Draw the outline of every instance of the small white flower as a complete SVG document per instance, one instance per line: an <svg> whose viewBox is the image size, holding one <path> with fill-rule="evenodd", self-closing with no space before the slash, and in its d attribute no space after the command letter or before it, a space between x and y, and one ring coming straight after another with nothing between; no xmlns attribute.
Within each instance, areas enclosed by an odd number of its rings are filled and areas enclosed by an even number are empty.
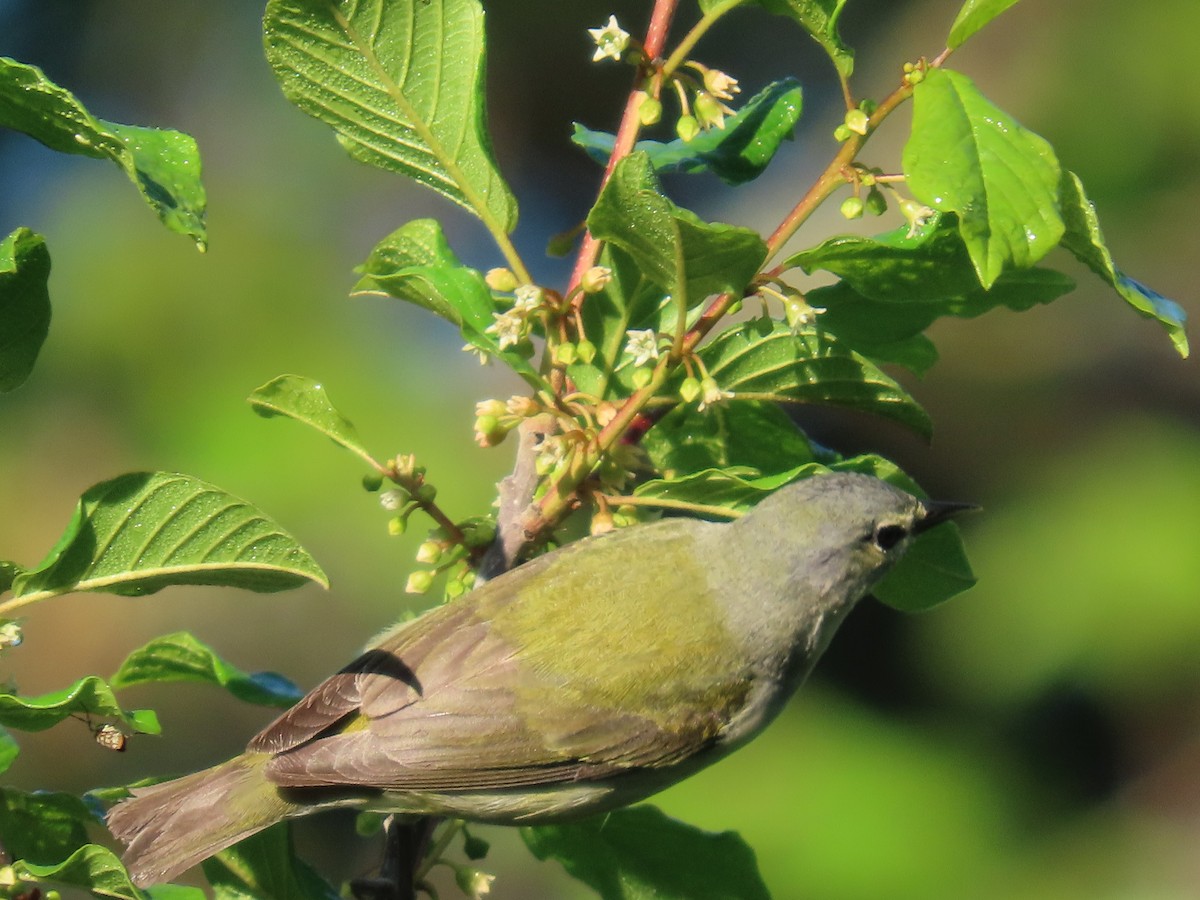
<svg viewBox="0 0 1200 900"><path fill-rule="evenodd" d="M514 294L514 303L512 310L526 315L538 308L543 302L544 294L541 288L532 284L524 284L517 288Z"/></svg>
<svg viewBox="0 0 1200 900"><path fill-rule="evenodd" d="M4 624L0 624L0 650L18 646L22 643L23 639L22 631L19 624L16 620L0 620Z"/></svg>
<svg viewBox="0 0 1200 900"><path fill-rule="evenodd" d="M525 322L523 315L515 310L510 310L503 313L494 314L495 321L484 330L489 333L496 334L500 350L520 342L524 334Z"/></svg>
<svg viewBox="0 0 1200 900"><path fill-rule="evenodd" d="M593 63L608 57L620 62L622 53L628 46L630 35L621 28L615 15L611 15L607 24L599 28L587 29L597 48L593 57Z"/></svg>
<svg viewBox="0 0 1200 900"><path fill-rule="evenodd" d="M707 377L701 381L701 401L698 406L698 411L703 411L707 408L733 398L734 394L729 391L722 390L713 378Z"/></svg>
<svg viewBox="0 0 1200 900"><path fill-rule="evenodd" d="M467 353L472 353L477 355L481 366L486 365L491 361L486 351L471 344L465 344L461 349L462 352Z"/></svg>
<svg viewBox="0 0 1200 900"><path fill-rule="evenodd" d="M704 72L703 79L706 90L719 100L733 100L733 95L741 92L738 80L724 72L714 69L709 69Z"/></svg>
<svg viewBox="0 0 1200 900"><path fill-rule="evenodd" d="M644 330L628 330L626 333L629 339L624 351L634 357L633 363L635 367L643 366L652 359L656 360L659 354L656 333L651 329Z"/></svg>

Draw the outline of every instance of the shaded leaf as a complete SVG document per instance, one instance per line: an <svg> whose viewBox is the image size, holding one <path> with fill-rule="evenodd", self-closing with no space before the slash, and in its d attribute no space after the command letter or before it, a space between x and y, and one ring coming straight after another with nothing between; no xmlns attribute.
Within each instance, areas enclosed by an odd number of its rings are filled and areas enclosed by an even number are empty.
<svg viewBox="0 0 1200 900"><path fill-rule="evenodd" d="M225 585L267 592L291 589L310 580L327 587L327 578L315 561L286 531L249 504L191 476L168 473L131 473L97 485L85 492L71 521L57 545L43 561L13 580L14 599L29 602L72 591L103 591L127 595L144 595L170 585L189 584Z"/></svg>
<svg viewBox="0 0 1200 900"><path fill-rule="evenodd" d="M990 287L1007 266L1030 267L1057 245L1065 230L1059 211L1059 166L1051 146L987 100L964 75L945 69L932 69L915 88L912 133L903 153L903 166L909 188L924 203L941 212L958 213L959 229L982 286Z"/></svg>
<svg viewBox="0 0 1200 900"><path fill-rule="evenodd" d="M948 48L956 49L988 23L1017 2L1017 0L965 0L951 28L947 43Z"/></svg>
<svg viewBox="0 0 1200 900"><path fill-rule="evenodd" d="M265 417L280 415L297 420L323 433L332 440L359 456L373 468L376 463L364 446L354 425L331 404L322 384L313 379L296 375L281 375L256 389L247 399L256 412Z"/></svg>
<svg viewBox="0 0 1200 900"><path fill-rule="evenodd" d="M656 283L668 294L692 308L711 295L726 292L740 295L766 257L766 247L759 235L748 228L705 222L663 196L645 153L634 153L619 162L588 217L588 229L596 239L613 243L631 256L645 276Z"/></svg>
<svg viewBox="0 0 1200 900"><path fill-rule="evenodd" d="M269 828L222 851L203 863L204 873L212 888L215 900L338 900L338 892L307 865L295 857L289 823L283 822Z"/></svg>
<svg viewBox="0 0 1200 900"><path fill-rule="evenodd" d="M718 405L701 411L693 404L681 404L661 419L642 438L640 445L647 453L654 467L668 477L675 477L710 469L745 467L764 475L777 474L815 460L817 452L805 435L779 406L773 403L748 400Z"/></svg>
<svg viewBox="0 0 1200 900"><path fill-rule="evenodd" d="M110 685L97 676L86 676L67 688L35 697L24 697L9 693L0 693L0 725L27 731L39 731L47 729L72 716L80 717L94 725L107 721L120 722L131 731L146 734L160 734L161 729L156 716L151 710L126 711L119 705Z"/></svg>
<svg viewBox="0 0 1200 900"><path fill-rule="evenodd" d="M86 825L97 823L91 811L83 801L74 795L63 793L39 792L29 793L8 787L0 789L0 844L7 852L10 859L18 859L37 864L53 864L63 860L88 842Z"/></svg>
<svg viewBox="0 0 1200 900"><path fill-rule="evenodd" d="M1166 329L1177 352L1184 358L1189 354L1188 338L1185 331L1186 313L1180 305L1132 279L1117 268L1105 243L1094 207L1087 197L1080 179L1073 172L1064 172L1061 184L1062 204L1067 229L1061 244L1117 291L1139 314L1157 321Z"/></svg>
<svg viewBox="0 0 1200 900"><path fill-rule="evenodd" d="M840 344L835 337L811 327L794 334L786 324L768 319L758 319L724 331L697 352L705 366L720 387L744 399L829 404L873 413L894 419L925 435L929 435L932 426L927 414L898 384L863 356Z"/></svg>
<svg viewBox="0 0 1200 900"><path fill-rule="evenodd" d="M703 131L689 142L678 139L668 142L645 140L636 143L634 150L646 153L652 169L657 173L686 173L711 172L730 185L741 184L752 180L763 172L783 142L790 139L802 109L802 91L798 81L788 78L769 85L744 104L733 116L726 118L724 129L713 128ZM606 164L615 142L613 134L594 131L576 123L571 140L601 164Z"/></svg>
<svg viewBox="0 0 1200 900"><path fill-rule="evenodd" d="M18 387L28 378L47 335L51 317L51 307L47 285L51 264L44 238L26 228L18 228L0 242L0 392L8 392Z"/></svg>
<svg viewBox="0 0 1200 900"><path fill-rule="evenodd" d="M175 131L116 124L95 117L69 92L49 80L39 68L0 57L0 125L21 131L56 151L112 160L124 171L169 230L191 237L202 251L206 246L205 216L206 198L201 179L201 164L195 141L188 135Z"/></svg>
<svg viewBox="0 0 1200 900"><path fill-rule="evenodd" d="M261 705L287 707L302 697L304 692L283 676L269 672L249 674L221 659L214 651L187 632L178 632L154 639L129 655L109 681L111 687L118 690L135 684L182 681L211 683L223 687L240 700Z"/></svg>
<svg viewBox="0 0 1200 900"><path fill-rule="evenodd" d="M126 870L118 858L109 849L93 844L86 844L61 863L40 865L22 861L14 863L14 870L20 879L78 887L102 898L110 897L119 900L144 900L144 894L133 885Z"/></svg>
<svg viewBox="0 0 1200 900"><path fill-rule="evenodd" d="M603 900L765 900L770 896L759 874L753 850L734 832L710 833L670 818L651 805L639 805L574 824L521 828L523 840L538 859L557 859L572 876L595 890Z"/></svg>
<svg viewBox="0 0 1200 900"><path fill-rule="evenodd" d="M848 78L853 72L854 52L842 42L837 29L837 21L847 0L750 0L755 4L763 7L772 13L793 19L819 43L829 56L843 78ZM722 0L700 0L700 7L706 11L719 4Z"/></svg>
<svg viewBox="0 0 1200 900"><path fill-rule="evenodd" d="M8 770L19 754L19 746L15 740L2 728L0 728L0 775Z"/></svg>
<svg viewBox="0 0 1200 900"><path fill-rule="evenodd" d="M496 167L486 126L484 86L485 43L482 7L474 0L273 0L267 4L264 26L267 57L286 96L303 111L333 127L346 150L358 160L406 175L508 232L516 225L517 203Z"/></svg>

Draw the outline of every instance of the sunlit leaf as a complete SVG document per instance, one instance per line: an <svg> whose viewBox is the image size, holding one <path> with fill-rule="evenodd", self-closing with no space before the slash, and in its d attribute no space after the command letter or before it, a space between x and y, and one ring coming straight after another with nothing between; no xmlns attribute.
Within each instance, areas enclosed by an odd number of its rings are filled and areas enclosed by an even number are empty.
<svg viewBox="0 0 1200 900"><path fill-rule="evenodd" d="M0 242L0 392L12 391L28 378L47 335L51 316L51 308L47 284L50 271L50 258L43 237L25 228L18 228Z"/></svg>
<svg viewBox="0 0 1200 900"><path fill-rule="evenodd" d="M509 232L516 225L517 204L495 165L486 125L484 86L485 44L482 9L477 0L270 0L264 22L267 57L286 96L302 110L335 128L340 143L357 159L408 176Z"/></svg>
<svg viewBox="0 0 1200 900"><path fill-rule="evenodd" d="M677 300L685 299L689 307L699 304L707 296L724 292L740 294L766 257L766 247L759 235L750 229L717 223L705 223L689 211L678 207L662 194L645 153L634 153L619 162L588 217L588 229L596 239L612 242L632 256L644 274Z"/></svg>
<svg viewBox="0 0 1200 900"><path fill-rule="evenodd" d="M1094 207L1087 197L1081 181L1074 173L1064 172L1061 187L1066 231L1062 245L1114 288L1139 314L1157 321L1166 329L1178 353L1185 358L1189 352L1188 339L1185 331L1186 313L1180 305L1132 279L1117 268L1105 242Z"/></svg>
<svg viewBox="0 0 1200 900"><path fill-rule="evenodd" d="M927 414L906 391L863 356L841 345L835 337L810 326L793 333L786 324L768 319L758 319L727 330L699 349L698 354L711 376L722 389L744 399L835 405L882 415L903 423L924 435L929 435L932 426Z"/></svg>
<svg viewBox="0 0 1200 900"><path fill-rule="evenodd" d="M96 676L86 676L67 688L35 697L20 696L12 693L0 693L0 725L26 731L40 731L54 726L68 718L77 717L95 726L111 720L121 723L131 731L148 734L160 734L161 728L153 711L147 710L125 711L118 703L111 687L102 679Z"/></svg>
<svg viewBox="0 0 1200 900"><path fill-rule="evenodd" d="M149 594L169 585L190 584L226 585L267 592L285 590L312 580L327 587L327 578L313 559L286 531L249 504L191 476L168 473L131 473L97 485L85 492L61 540L42 562L15 578L12 588L15 601L29 602L72 591L104 591L128 595Z"/></svg>
<svg viewBox="0 0 1200 900"><path fill-rule="evenodd" d="M57 864L39 865L23 861L14 863L14 869L18 877L25 880L77 887L90 892L93 896L118 900L144 900L144 894L134 886L125 868L111 850L94 844L87 844L77 850L66 860Z"/></svg>
<svg viewBox="0 0 1200 900"><path fill-rule="evenodd" d="M202 251L205 247L206 235L204 221L206 200L201 178L200 158L194 139L180 132L116 124L95 117L69 92L49 80L40 69L0 57L0 125L22 132L59 152L111 159L123 170L169 229L191 237Z"/></svg>
<svg viewBox="0 0 1200 900"><path fill-rule="evenodd" d="M802 109L802 92L798 81L788 78L769 85L744 104L733 116L726 118L723 129L712 128L704 131L688 142L678 139L668 142L645 140L636 143L634 150L646 153L654 171L660 173L687 173L712 172L728 184L735 185L750 181L762 173L785 140L790 140ZM616 141L613 135L588 129L575 123L572 140L600 164L606 163Z"/></svg>
<svg viewBox="0 0 1200 900"><path fill-rule="evenodd" d="M1017 2L1017 0L965 0L950 30L947 45L950 49L956 49L992 20Z"/></svg>
<svg viewBox="0 0 1200 900"><path fill-rule="evenodd" d="M479 272L462 264L448 243L438 222L429 218L408 222L379 243L359 270L361 277L352 290L355 296L378 294L403 300L427 309L455 324L470 344L501 360L537 390L545 387L539 375L526 359L511 349L501 351L496 339L486 330L493 324L496 308L490 289Z"/></svg>
<svg viewBox="0 0 1200 900"><path fill-rule="evenodd" d="M596 891L603 900L766 900L770 896L759 874L754 852L735 832L710 833L669 818L653 806L641 805L572 824L523 828L520 832L530 850L540 859L556 859L571 875Z"/></svg>
<svg viewBox="0 0 1200 900"><path fill-rule="evenodd" d="M908 186L920 201L939 211L958 213L960 231L982 286L990 287L1007 267L1030 268L1058 244L1065 228L1059 210L1060 167L1051 146L987 100L964 75L945 69L932 69L915 88L912 133L902 156Z"/></svg>
<svg viewBox="0 0 1200 900"><path fill-rule="evenodd" d="M187 632L178 632L156 638L129 655L109 681L111 688L121 689L135 684L182 681L211 683L225 688L238 699L262 705L285 707L294 703L304 694L297 686L282 676L271 672L247 673L220 658L214 651Z"/></svg>
<svg viewBox="0 0 1200 900"><path fill-rule="evenodd" d="M339 412L330 401L322 384L313 379L296 375L281 375L256 389L247 399L256 412L266 417L279 415L294 419L310 426L357 455L373 467L374 461L362 442L354 425Z"/></svg>

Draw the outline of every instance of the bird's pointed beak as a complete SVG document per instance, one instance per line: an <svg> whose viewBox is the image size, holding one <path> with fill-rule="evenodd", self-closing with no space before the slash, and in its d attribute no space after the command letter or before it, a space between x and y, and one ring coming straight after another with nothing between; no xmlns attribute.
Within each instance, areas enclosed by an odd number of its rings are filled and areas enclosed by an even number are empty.
<svg viewBox="0 0 1200 900"><path fill-rule="evenodd" d="M923 514L913 527L914 533L920 533L928 530L939 524L966 512L976 511L981 508L976 504L948 501L934 501L926 500L922 502Z"/></svg>

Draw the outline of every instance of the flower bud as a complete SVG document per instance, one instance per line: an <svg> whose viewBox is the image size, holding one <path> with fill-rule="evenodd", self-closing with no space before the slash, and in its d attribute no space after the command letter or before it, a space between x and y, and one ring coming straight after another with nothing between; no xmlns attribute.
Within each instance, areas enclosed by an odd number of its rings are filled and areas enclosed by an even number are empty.
<svg viewBox="0 0 1200 900"><path fill-rule="evenodd" d="M464 831L464 840L463 849L466 856L473 861L485 858L490 850L490 845L487 841L472 834L468 833Z"/></svg>
<svg viewBox="0 0 1200 900"><path fill-rule="evenodd" d="M611 268L604 266L593 266L584 272L581 278L580 285L585 293L592 294L599 292L612 280L613 274Z"/></svg>
<svg viewBox="0 0 1200 900"><path fill-rule="evenodd" d="M864 208L864 202L860 197L852 196L846 199L841 205L840 212L843 217L849 220L860 218L863 214Z"/></svg>
<svg viewBox="0 0 1200 900"><path fill-rule="evenodd" d="M575 345L568 343L560 343L554 347L553 357L556 364L562 366L568 366L574 363L577 357L577 351Z"/></svg>
<svg viewBox="0 0 1200 900"><path fill-rule="evenodd" d="M373 493L381 489L383 477L377 472L368 472L362 476L362 485L365 491Z"/></svg>
<svg viewBox="0 0 1200 900"><path fill-rule="evenodd" d="M459 888L469 900L478 900L490 892L495 876L466 866L460 866L455 869L455 880Z"/></svg>
<svg viewBox="0 0 1200 900"><path fill-rule="evenodd" d="M593 343L585 339L576 344L576 354L579 360L586 364L591 363L596 356L597 350Z"/></svg>
<svg viewBox="0 0 1200 900"><path fill-rule="evenodd" d="M411 573L406 581L405 592L411 594L423 594L427 592L432 585L434 576L432 572L427 570L418 570Z"/></svg>
<svg viewBox="0 0 1200 900"><path fill-rule="evenodd" d="M681 384L679 390L679 395L682 400L689 403L693 401L700 395L701 389L701 385L699 380L692 376L688 376Z"/></svg>
<svg viewBox="0 0 1200 900"><path fill-rule="evenodd" d="M512 269L497 268L489 269L483 279L493 291L498 291L503 294L510 294L517 289L517 285L521 283Z"/></svg>
<svg viewBox="0 0 1200 900"><path fill-rule="evenodd" d="M394 537L401 535L406 531L407 525L407 517L403 516L395 516L388 520L387 527L389 535Z"/></svg>
<svg viewBox="0 0 1200 900"><path fill-rule="evenodd" d="M866 135L869 128L869 116L864 110L856 108L848 111L845 117L844 124L850 131L860 135Z"/></svg>
<svg viewBox="0 0 1200 900"><path fill-rule="evenodd" d="M695 138L700 132L700 127L696 118L691 115L683 115L678 120L676 124L676 133L684 142L688 142Z"/></svg>
<svg viewBox="0 0 1200 900"><path fill-rule="evenodd" d="M839 124L834 131L835 138L838 142L843 143L848 140L849 140L853 133L845 124Z"/></svg>
<svg viewBox="0 0 1200 900"><path fill-rule="evenodd" d="M638 115L640 124L644 126L652 126L660 121L663 109L661 101L647 94L644 94L638 107Z"/></svg>
<svg viewBox="0 0 1200 900"><path fill-rule="evenodd" d="M415 495L418 500L424 503L430 503L437 497L437 490L435 486L428 483L423 483L418 489Z"/></svg>
<svg viewBox="0 0 1200 900"><path fill-rule="evenodd" d="M389 511L394 511L399 509L408 499L408 493L398 488L393 488L380 494L378 499L382 508Z"/></svg>
<svg viewBox="0 0 1200 900"><path fill-rule="evenodd" d="M419 546L415 557L416 561L423 564L433 565L439 562L442 555L443 549L439 542L427 540Z"/></svg>
<svg viewBox="0 0 1200 900"><path fill-rule="evenodd" d="M887 209L887 201L883 193L876 188L872 188L867 195L865 202L865 208L867 212L874 216L882 215Z"/></svg>

